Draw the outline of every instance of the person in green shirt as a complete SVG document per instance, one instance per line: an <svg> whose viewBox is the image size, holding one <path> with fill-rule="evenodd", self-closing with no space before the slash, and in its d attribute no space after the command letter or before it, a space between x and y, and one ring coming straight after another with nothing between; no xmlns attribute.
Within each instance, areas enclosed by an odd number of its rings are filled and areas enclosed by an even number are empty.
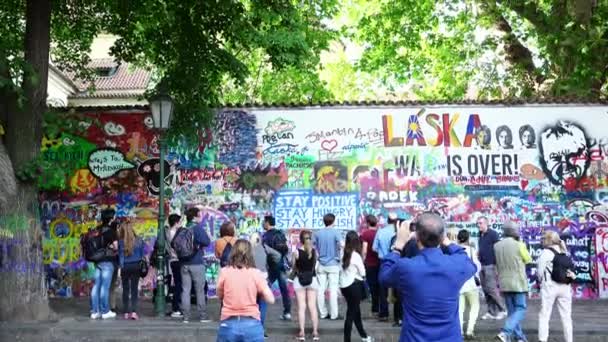
<svg viewBox="0 0 608 342"><path fill-rule="evenodd" d="M520 241L518 224L509 221L503 224L503 239L494 245L495 257L500 289L505 299L508 314L503 328L497 337L500 341L507 342L513 341L522 342L527 341L522 329L521 324L525 317L527 309L526 299L529 288L526 272L526 264L532 263L532 259L529 254L526 245Z"/></svg>

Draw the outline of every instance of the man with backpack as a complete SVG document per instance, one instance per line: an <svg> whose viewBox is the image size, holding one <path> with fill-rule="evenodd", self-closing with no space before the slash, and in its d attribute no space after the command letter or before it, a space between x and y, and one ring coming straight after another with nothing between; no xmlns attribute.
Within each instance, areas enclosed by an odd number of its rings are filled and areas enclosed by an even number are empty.
<svg viewBox="0 0 608 342"><path fill-rule="evenodd" d="M272 253L268 253L267 264L269 287L276 281L278 281L282 299L283 307L283 313L280 318L283 320L291 320L291 302L287 286L286 259L289 249L287 244L287 240L283 232L275 228L276 222L274 216L265 216L263 226L265 230L262 240L264 245L279 252L281 256L277 261L272 255Z"/></svg>
<svg viewBox="0 0 608 342"><path fill-rule="evenodd" d="M525 319L527 308L526 298L529 290L528 279L526 273L526 264L533 262L524 243L519 241L519 227L513 222L510 221L503 224L503 239L494 245L495 257L500 289L504 297L507 309L507 317L502 331L497 335L497 339L503 342L523 342L527 341L521 326L521 322Z"/></svg>
<svg viewBox="0 0 608 342"><path fill-rule="evenodd" d="M90 231L81 238L82 254L87 261L94 263L95 269L94 284L91 294L91 319L107 319L116 317L116 313L110 310L110 300L109 295L112 278L118 259L118 237L115 222L115 210L111 209L106 209L101 212L101 225Z"/></svg>
<svg viewBox="0 0 608 342"><path fill-rule="evenodd" d="M543 342L548 341L549 329L549 323L554 302L558 302L558 310L562 321L564 338L565 342L573 342L573 329L571 313L572 301L572 289L570 284L576 279L575 268L572 260L568 254L568 250L558 234L553 231L546 231L542 240L542 244L545 248L540 255L537 264L537 280L540 286L541 304L539 315L538 341Z"/></svg>
<svg viewBox="0 0 608 342"><path fill-rule="evenodd" d="M199 311L201 323L210 322L206 309L205 292L204 288L205 282L206 270L204 260L204 248L210 245L210 237L203 227L202 222L202 213L199 208L194 207L186 210L187 226L178 228L171 242L171 246L175 252L181 264L182 291L181 296L181 306L183 317L183 322L188 324L190 317L190 298L191 288L194 283L197 303L197 307Z"/></svg>

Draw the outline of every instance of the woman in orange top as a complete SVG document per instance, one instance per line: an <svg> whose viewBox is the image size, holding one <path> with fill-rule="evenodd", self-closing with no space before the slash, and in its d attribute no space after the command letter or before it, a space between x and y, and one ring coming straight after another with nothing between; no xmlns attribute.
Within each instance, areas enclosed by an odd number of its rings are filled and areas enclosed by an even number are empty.
<svg viewBox="0 0 608 342"><path fill-rule="evenodd" d="M235 230L235 226L233 222L229 221L223 223L220 227L220 238L216 240L215 245L215 255L217 259L220 259L225 248L227 244L231 244L233 247L237 240Z"/></svg>
<svg viewBox="0 0 608 342"><path fill-rule="evenodd" d="M235 243L232 248L228 264L220 273L217 285L217 297L222 301L221 320L217 338L217 342L231 342L235 341L264 342L264 330L260 320L260 313L257 302L259 296L268 303L273 304L275 299L273 294L262 274L256 267L250 242L240 238Z"/></svg>

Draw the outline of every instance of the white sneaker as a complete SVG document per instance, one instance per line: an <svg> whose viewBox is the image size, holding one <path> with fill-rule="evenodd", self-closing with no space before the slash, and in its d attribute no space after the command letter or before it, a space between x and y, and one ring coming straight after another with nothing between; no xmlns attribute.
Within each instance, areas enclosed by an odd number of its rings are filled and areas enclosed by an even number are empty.
<svg viewBox="0 0 608 342"><path fill-rule="evenodd" d="M292 317L290 313L286 313L280 316L281 321L282 320L291 320L292 318Z"/></svg>
<svg viewBox="0 0 608 342"><path fill-rule="evenodd" d="M497 319L497 316L495 316L491 314L489 312L485 314L480 318L483 320L493 319Z"/></svg>
<svg viewBox="0 0 608 342"><path fill-rule="evenodd" d="M510 340L508 336L503 332L500 332L496 337L499 341L504 342L510 342Z"/></svg>
<svg viewBox="0 0 608 342"><path fill-rule="evenodd" d="M501 320L507 317L508 316L507 312L503 312L505 311L498 313L495 317L494 319L499 320Z"/></svg>
<svg viewBox="0 0 608 342"><path fill-rule="evenodd" d="M101 314L99 313L92 313L90 316L91 319L95 320L101 318Z"/></svg>
<svg viewBox="0 0 608 342"><path fill-rule="evenodd" d="M177 311L173 312L172 312L170 316L173 318L182 318L183 316L183 314L181 312Z"/></svg>
<svg viewBox="0 0 608 342"><path fill-rule="evenodd" d="M104 319L109 319L114 318L116 317L116 313L112 311L110 311L106 313L101 315L101 318Z"/></svg>
<svg viewBox="0 0 608 342"><path fill-rule="evenodd" d="M362 338L362 342L374 342L374 338L370 336L365 337L367 338Z"/></svg>

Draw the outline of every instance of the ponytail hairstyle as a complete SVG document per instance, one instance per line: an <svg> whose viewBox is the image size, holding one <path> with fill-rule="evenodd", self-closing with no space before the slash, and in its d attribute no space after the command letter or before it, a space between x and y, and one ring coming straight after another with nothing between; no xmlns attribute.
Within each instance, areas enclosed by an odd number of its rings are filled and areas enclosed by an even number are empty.
<svg viewBox="0 0 608 342"><path fill-rule="evenodd" d="M357 252L357 253L361 254L362 249L362 245L358 235L356 231L349 231L346 236L345 241L345 245L344 252L342 260L342 265L343 269L347 269L349 267L351 259L353 252Z"/></svg>
<svg viewBox="0 0 608 342"><path fill-rule="evenodd" d="M308 258L311 258L313 249L312 242L312 234L310 231L306 230L302 230L300 234L300 242L303 246L303 250L307 253Z"/></svg>

